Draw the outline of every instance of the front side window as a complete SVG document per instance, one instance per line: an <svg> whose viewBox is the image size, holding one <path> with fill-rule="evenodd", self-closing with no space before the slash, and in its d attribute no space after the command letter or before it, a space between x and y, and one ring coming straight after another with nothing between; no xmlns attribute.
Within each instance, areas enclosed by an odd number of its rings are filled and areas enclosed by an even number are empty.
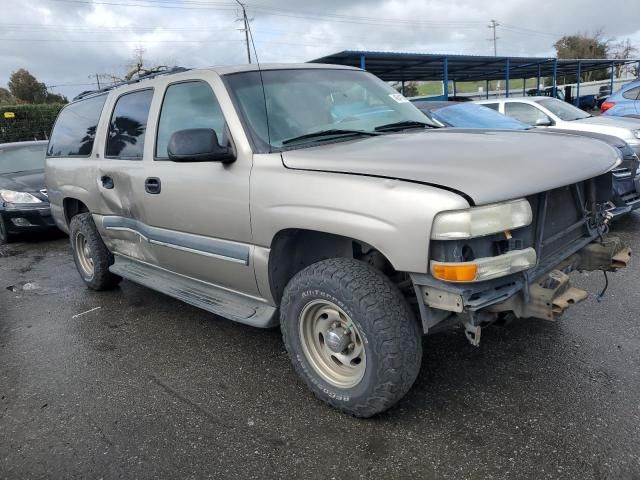
<svg viewBox="0 0 640 480"><path fill-rule="evenodd" d="M534 106L526 103L518 102L507 102L505 105L505 115L513 118L528 125L534 126L539 120L546 121L550 120L546 114Z"/></svg>
<svg viewBox="0 0 640 480"><path fill-rule="evenodd" d="M85 99L66 105L60 113L53 129L47 151L47 156L52 157L83 156L89 156L92 150L98 123L107 95L102 95Z"/></svg>
<svg viewBox="0 0 640 480"><path fill-rule="evenodd" d="M433 125L417 108L390 86L368 73L354 70L309 68L305 69L268 70L262 72L263 90L259 72L253 71L226 75L224 79L251 138L258 151L263 152L299 146L306 141L291 143L287 142L300 136L325 131L345 130L373 133L376 128L399 122Z"/></svg>
<svg viewBox="0 0 640 480"><path fill-rule="evenodd" d="M27 171L43 170L45 165L45 159L47 147L46 142L34 144L12 147L0 148L0 175L4 174Z"/></svg>
<svg viewBox="0 0 640 480"><path fill-rule="evenodd" d="M154 90L148 89L125 94L118 98L110 121L105 153L105 157L129 160L138 160L143 158L145 134L150 106Z"/></svg>
<svg viewBox="0 0 640 480"><path fill-rule="evenodd" d="M556 99L551 98L538 100L536 102L547 109L562 120L565 121L571 121L591 117L591 115L586 113L578 108L563 101Z"/></svg>
<svg viewBox="0 0 640 480"><path fill-rule="evenodd" d="M226 145L227 141L225 133L226 129L225 120L219 104L210 86L203 81L193 81L170 85L166 90L159 119L155 156L159 159L168 159L167 147L172 134L180 130L198 128L210 128L215 131L220 145Z"/></svg>

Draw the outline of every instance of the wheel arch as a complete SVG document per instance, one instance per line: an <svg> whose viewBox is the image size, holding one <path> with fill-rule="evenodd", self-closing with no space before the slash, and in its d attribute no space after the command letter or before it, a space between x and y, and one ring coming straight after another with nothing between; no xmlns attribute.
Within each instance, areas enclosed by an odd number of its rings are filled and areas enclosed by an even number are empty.
<svg viewBox="0 0 640 480"><path fill-rule="evenodd" d="M295 274L314 263L331 258L353 258L362 260L380 270L387 275L395 273L392 264L386 255L374 246L355 238L321 231L295 228L279 230L272 239L268 262L268 271L269 283L273 299L279 304L287 284Z"/></svg>
<svg viewBox="0 0 640 480"><path fill-rule="evenodd" d="M81 213L90 212L89 208L87 207L85 203L78 199L69 197L63 199L63 206L64 218L67 228L69 227L72 218L76 215Z"/></svg>

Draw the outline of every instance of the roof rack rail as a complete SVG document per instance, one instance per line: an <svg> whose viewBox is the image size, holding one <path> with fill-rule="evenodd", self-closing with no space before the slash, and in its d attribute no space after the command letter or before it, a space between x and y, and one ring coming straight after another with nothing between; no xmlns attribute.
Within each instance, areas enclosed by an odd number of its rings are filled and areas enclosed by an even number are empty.
<svg viewBox="0 0 640 480"><path fill-rule="evenodd" d="M142 80L151 79L160 76L184 72L190 70L189 68L181 67L164 68L160 69L155 69L139 75L129 80L115 83L106 87L100 89L84 91L74 97L73 101L79 100L91 95L107 92L115 88L122 86L136 83Z"/></svg>

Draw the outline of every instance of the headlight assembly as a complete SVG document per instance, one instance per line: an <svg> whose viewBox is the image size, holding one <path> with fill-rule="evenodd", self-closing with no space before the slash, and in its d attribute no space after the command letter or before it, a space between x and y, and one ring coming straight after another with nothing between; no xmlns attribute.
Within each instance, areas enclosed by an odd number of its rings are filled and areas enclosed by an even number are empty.
<svg viewBox="0 0 640 480"><path fill-rule="evenodd" d="M8 190L0 190L0 196L4 201L8 203L23 204L29 204L42 203L42 201L36 197L29 193L25 192L20 192Z"/></svg>
<svg viewBox="0 0 640 480"><path fill-rule="evenodd" d="M532 221L532 211L529 203L525 198L512 201L454 211L448 211L437 214L434 220L431 234L431 238L435 240L457 240L483 236L510 230L529 225Z"/></svg>

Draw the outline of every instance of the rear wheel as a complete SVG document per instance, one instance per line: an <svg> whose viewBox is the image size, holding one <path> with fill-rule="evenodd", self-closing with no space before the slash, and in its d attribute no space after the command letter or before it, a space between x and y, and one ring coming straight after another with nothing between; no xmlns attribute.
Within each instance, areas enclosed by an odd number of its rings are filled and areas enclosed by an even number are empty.
<svg viewBox="0 0 640 480"><path fill-rule="evenodd" d="M110 272L109 268L114 262L114 256L107 248L99 234L90 213L82 213L73 217L70 223L70 240L75 264L83 280L88 287L95 290L105 290L115 287L122 278Z"/></svg>
<svg viewBox="0 0 640 480"><path fill-rule="evenodd" d="M416 379L421 363L421 334L415 317L401 293L383 274L365 263L351 259L336 258L316 263L299 272L287 285L281 306L281 326L284 342L294 368L318 398L343 412L360 417L369 417L390 408L405 395Z"/></svg>

